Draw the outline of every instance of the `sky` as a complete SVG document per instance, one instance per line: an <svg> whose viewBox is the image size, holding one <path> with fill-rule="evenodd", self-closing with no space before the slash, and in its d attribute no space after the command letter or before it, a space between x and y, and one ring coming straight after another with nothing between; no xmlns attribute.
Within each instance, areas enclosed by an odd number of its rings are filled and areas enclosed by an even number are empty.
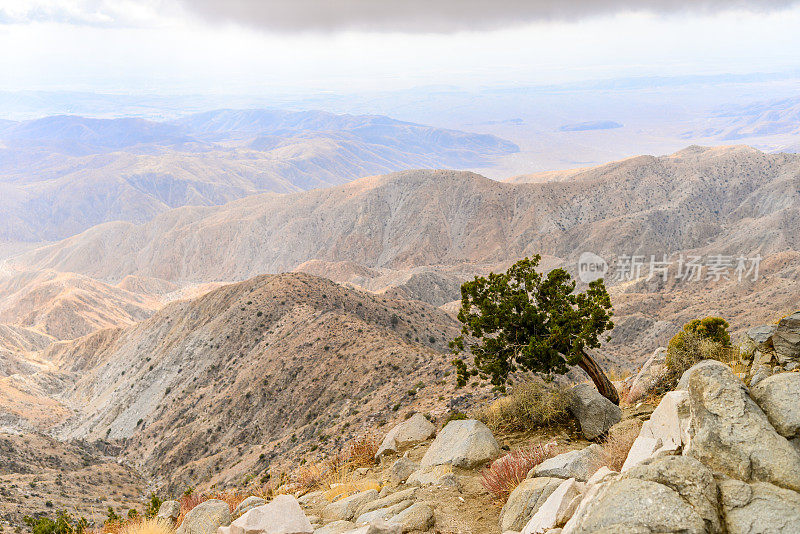
<svg viewBox="0 0 800 534"><path fill-rule="evenodd" d="M708 0L586 0L553 2L537 0L279 0L0 0L0 90L70 90L122 93L187 94L257 94L285 92L392 90L443 84L469 88L550 84L617 77L766 72L783 72L800 68L800 3L790 0L755 2Z"/></svg>

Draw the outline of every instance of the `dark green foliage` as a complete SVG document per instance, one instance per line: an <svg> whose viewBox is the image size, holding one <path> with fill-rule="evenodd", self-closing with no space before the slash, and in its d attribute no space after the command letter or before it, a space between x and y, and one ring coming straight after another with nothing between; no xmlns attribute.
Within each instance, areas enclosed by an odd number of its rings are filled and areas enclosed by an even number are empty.
<svg viewBox="0 0 800 534"><path fill-rule="evenodd" d="M155 493L151 493L150 498L145 509L145 517L150 518L155 516L158 512L163 500L156 495Z"/></svg>
<svg viewBox="0 0 800 534"><path fill-rule="evenodd" d="M88 528L88 523L85 518L75 519L69 514L64 511L58 511L54 520L47 517L36 517L24 516L23 521L31 530L35 534L81 534Z"/></svg>
<svg viewBox="0 0 800 534"><path fill-rule="evenodd" d="M463 323L461 334L449 344L456 355L469 350L473 356L473 366L468 365L461 357L454 360L459 386L464 386L472 375L487 379L498 389L503 390L510 374L517 371L527 371L546 374L562 374L583 359L585 349L599 347L601 334L613 327L611 301L602 279L592 282L585 292L574 293L576 284L564 269L555 269L544 275L536 272L541 256L537 255L517 262L505 273L479 277L462 285L462 306L457 318Z"/></svg>
<svg viewBox="0 0 800 534"><path fill-rule="evenodd" d="M720 317L711 316L701 319L695 319L685 324L683 328L670 342L670 346L682 343L683 337L686 333L694 334L700 338L716 342L726 346L730 346L730 335L727 331L729 324L726 320Z"/></svg>

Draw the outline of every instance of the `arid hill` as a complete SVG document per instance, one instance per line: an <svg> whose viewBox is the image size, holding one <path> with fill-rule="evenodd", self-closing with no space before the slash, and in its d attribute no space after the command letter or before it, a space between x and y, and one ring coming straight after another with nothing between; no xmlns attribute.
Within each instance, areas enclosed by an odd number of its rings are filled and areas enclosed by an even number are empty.
<svg viewBox="0 0 800 534"><path fill-rule="evenodd" d="M335 447L370 426L393 420L409 408L442 413L451 397L455 381L445 379L451 369L445 343L457 333L458 324L449 314L422 302L391 299L347 288L321 278L298 273L264 276L220 288L194 300L174 302L145 321L129 328L104 330L74 341L55 343L38 355L47 367L29 377L30 382L50 384L47 396L68 413L58 421L31 422L35 428L52 428L61 439L125 440L123 457L147 477L170 473L166 482L175 489L200 482L224 482L240 476L263 476L273 459L283 460L316 447ZM467 389L462 400L486 394L482 388ZM241 460L234 469L221 470L235 457Z"/></svg>
<svg viewBox="0 0 800 534"><path fill-rule="evenodd" d="M595 168L564 172L560 178L522 177L515 183L499 183L469 172L420 170L366 178L342 186L286 195L257 195L214 208L183 208L169 211L144 224L109 223L13 259L22 268L76 272L113 283L130 274L176 282L235 281L259 274L299 270L368 289L440 305L458 298L459 284L475 274L504 268L520 257L542 253L544 269L562 266L574 271L580 253L590 250L611 262L624 255L645 257L680 254L750 256L760 254L764 260L757 292L748 292L741 308L760 311L752 320L731 313L726 295L742 288L726 279L719 284L665 284L608 282L615 294L621 294L614 348L626 356L638 360L675 332L691 312L680 305L668 306L663 302L683 302L686 295L702 295L703 306L730 319L737 330L767 321L785 311L785 303L798 295L792 284L791 266L780 259L800 250L796 228L800 226L800 155L765 154L747 147L690 148L666 157L641 156Z"/></svg>

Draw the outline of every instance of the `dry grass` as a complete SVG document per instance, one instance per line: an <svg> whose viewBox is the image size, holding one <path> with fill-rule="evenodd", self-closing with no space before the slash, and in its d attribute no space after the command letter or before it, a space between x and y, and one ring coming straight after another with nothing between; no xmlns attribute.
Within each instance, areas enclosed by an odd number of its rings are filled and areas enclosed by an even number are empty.
<svg viewBox="0 0 800 534"><path fill-rule="evenodd" d="M147 518L129 522L125 525L120 534L174 534L175 530L169 522L155 518Z"/></svg>
<svg viewBox="0 0 800 534"><path fill-rule="evenodd" d="M556 442L543 445L536 445L516 450L496 460L482 472L482 486L500 501L506 502L510 494L522 481L526 479L529 471L544 460L554 456L556 448Z"/></svg>
<svg viewBox="0 0 800 534"><path fill-rule="evenodd" d="M477 419L485 423L493 432L498 433L525 431L537 428L551 426L566 421L568 417L567 407L569 402L567 388L539 380L532 380L527 382L521 382L514 387L511 394L495 401L489 405L476 410L473 415Z"/></svg>
<svg viewBox="0 0 800 534"><path fill-rule="evenodd" d="M370 432L356 438L349 443L345 453L345 461L355 467L367 467L375 465L375 456L380 446L381 441L376 434Z"/></svg>
<svg viewBox="0 0 800 534"><path fill-rule="evenodd" d="M620 471L636 438L638 437L642 424L638 419L629 419L619 423L611 428L602 446L603 452L601 460L603 464L616 471Z"/></svg>

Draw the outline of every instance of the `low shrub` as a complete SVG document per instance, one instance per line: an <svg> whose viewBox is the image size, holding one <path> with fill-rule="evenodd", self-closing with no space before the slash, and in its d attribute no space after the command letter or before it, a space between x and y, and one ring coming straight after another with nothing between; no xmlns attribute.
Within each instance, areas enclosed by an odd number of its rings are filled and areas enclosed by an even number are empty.
<svg viewBox="0 0 800 534"><path fill-rule="evenodd" d="M482 486L501 502L506 502L511 493L527 476L530 470L543 461L554 456L556 448L556 443L552 442L547 444L530 446L511 452L496 460L482 472Z"/></svg>
<svg viewBox="0 0 800 534"><path fill-rule="evenodd" d="M505 432L524 431L535 428L546 427L565 422L568 418L568 409L569 398L567 388L540 380L532 380L517 384L509 395L496 400L489 405L478 409L474 413L475 418L482 421L495 433Z"/></svg>
<svg viewBox="0 0 800 534"><path fill-rule="evenodd" d="M23 521L29 528L33 534L81 534L88 528L88 523L85 518L75 519L65 511L60 511L56 513L55 520L45 516L39 517L24 516Z"/></svg>
<svg viewBox="0 0 800 534"><path fill-rule="evenodd" d="M601 461L603 464L615 471L620 471L635 440L638 436L642 426L642 422L636 418L623 421L610 428L605 440L602 445L603 451Z"/></svg>

